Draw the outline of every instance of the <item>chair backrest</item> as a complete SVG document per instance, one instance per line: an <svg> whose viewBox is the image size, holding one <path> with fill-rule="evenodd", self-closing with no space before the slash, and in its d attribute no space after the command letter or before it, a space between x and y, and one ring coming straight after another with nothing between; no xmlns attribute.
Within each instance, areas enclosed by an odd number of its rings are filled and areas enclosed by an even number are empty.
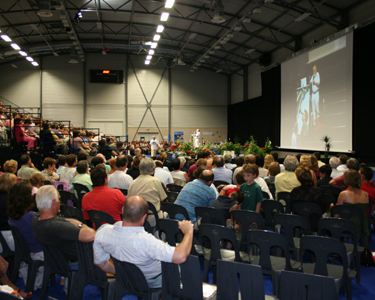
<svg viewBox="0 0 375 300"><path fill-rule="evenodd" d="M90 191L87 186L81 184L75 183L73 183L74 190L76 191L79 203L82 203L82 199L84 195Z"/></svg>
<svg viewBox="0 0 375 300"><path fill-rule="evenodd" d="M316 231L317 229L315 228L318 220L322 217L323 211L322 213L322 208L318 204L310 202L294 202L292 205L292 212L300 215L310 221L310 227L311 231Z"/></svg>
<svg viewBox="0 0 375 300"><path fill-rule="evenodd" d="M170 191L168 191L166 192L167 196L166 201L170 203L174 203L176 200L178 196L178 192Z"/></svg>
<svg viewBox="0 0 375 300"><path fill-rule="evenodd" d="M268 187L273 197L273 199L275 199L276 201L275 191L276 193L275 184L276 183L272 182L266 181Z"/></svg>
<svg viewBox="0 0 375 300"><path fill-rule="evenodd" d="M221 185L226 185L231 184L225 181L221 181L217 180L219 181L214 181L213 183L216 188Z"/></svg>
<svg viewBox="0 0 375 300"><path fill-rule="evenodd" d="M147 219L145 220L144 227L146 231L152 234L154 234L159 228L158 224L159 222L158 212L157 211L155 207L151 202L147 202L148 204L149 211L148 215L150 216L151 215L154 217L155 221L155 226L151 226L151 225ZM150 212L151 210L151 214Z"/></svg>
<svg viewBox="0 0 375 300"><path fill-rule="evenodd" d="M351 242L354 246L353 252L356 253L357 251L358 236L357 235L357 228L355 224L349 220L338 218L324 218L319 220L318 225L318 235L328 236L327 235L333 238L347 243Z"/></svg>
<svg viewBox="0 0 375 300"><path fill-rule="evenodd" d="M224 214L221 210L210 207L196 206L198 207L195 207L196 220L197 220L202 217L201 222L201 224L216 224L224 226L226 225L226 220Z"/></svg>
<svg viewBox="0 0 375 300"><path fill-rule="evenodd" d="M276 247L283 251L283 256L285 259L285 270L291 270L290 258L289 253L289 247L286 238L282 235L272 232L260 230L249 230L247 233L247 244L252 246L254 245L260 249L260 255L259 264L262 268L264 273L268 274L272 274L272 266L271 262L270 253L271 249Z"/></svg>
<svg viewBox="0 0 375 300"><path fill-rule="evenodd" d="M83 213L81 209L67 205L61 204L60 207L60 212L63 217L70 218L74 218L84 223Z"/></svg>
<svg viewBox="0 0 375 300"><path fill-rule="evenodd" d="M275 226L281 225L281 231L284 230L284 235L287 241L290 248L294 248L294 237L301 237L302 235L306 235L310 233L310 228L309 221L301 216L289 214L278 214L274 216L274 222Z"/></svg>
<svg viewBox="0 0 375 300"><path fill-rule="evenodd" d="M79 273L86 277L86 280L92 284L96 285L100 287L104 287L108 284L107 281L106 273L104 272L98 267L94 263L93 246L93 242L77 242L78 262L78 267Z"/></svg>
<svg viewBox="0 0 375 300"><path fill-rule="evenodd" d="M48 265L52 272L59 274L65 277L69 277L70 270L69 268L68 261L63 254L59 249L59 248L52 247L48 245L41 243L41 246L43 250L44 254L44 259L45 265Z"/></svg>
<svg viewBox="0 0 375 300"><path fill-rule="evenodd" d="M115 222L112 216L109 214L105 212L96 210L89 210L87 212L91 221L94 223L96 230L104 223L114 224Z"/></svg>
<svg viewBox="0 0 375 300"><path fill-rule="evenodd" d="M282 200L285 201L286 205L285 207L285 211L286 213L290 213L291 211L290 196L290 192L281 192L277 193L277 199L278 201Z"/></svg>
<svg viewBox="0 0 375 300"><path fill-rule="evenodd" d="M274 223L273 218L275 214L282 213L284 212L284 208L282 204L280 202L273 200L264 200L261 205L261 208L264 213L265 227L267 229L273 229L274 227Z"/></svg>
<svg viewBox="0 0 375 300"><path fill-rule="evenodd" d="M239 293L241 293L240 299L265 300L265 298L262 268L259 266L241 263L218 260L217 263L217 300L235 300L239 299Z"/></svg>
<svg viewBox="0 0 375 300"><path fill-rule="evenodd" d="M246 245L247 236L247 232L250 228L250 225L255 222L258 224L258 229L265 229L265 226L264 221L261 215L260 214L253 211L247 210L235 210L231 212L233 222L234 224L237 220L242 226L241 245L241 249L243 249Z"/></svg>
<svg viewBox="0 0 375 300"><path fill-rule="evenodd" d="M176 246L176 242L179 243L183 240L182 239L183 235L179 228L178 222L177 220L167 219L159 219L159 238L162 239L163 235L164 234L165 234L167 243L171 246Z"/></svg>
<svg viewBox="0 0 375 300"><path fill-rule="evenodd" d="M280 277L280 281L279 300L307 300L311 299L328 300L337 299L337 295L335 285L334 278L330 277L323 276L311 274L299 273L301 272L282 271Z"/></svg>
<svg viewBox="0 0 375 300"><path fill-rule="evenodd" d="M47 180L45 180L44 183L44 185L52 185L51 181Z"/></svg>
<svg viewBox="0 0 375 300"><path fill-rule="evenodd" d="M190 255L183 264L177 265L177 264L162 262L162 276L163 282L162 299L186 299L203 300L202 283L201 271L199 257Z"/></svg>
<svg viewBox="0 0 375 300"><path fill-rule="evenodd" d="M167 189L168 187L169 191L171 191L179 193L183 187L179 185L175 184L167 184Z"/></svg>
<svg viewBox="0 0 375 300"><path fill-rule="evenodd" d="M263 200L264 199L265 199L269 200L270 198L269 194L266 192L262 191Z"/></svg>
<svg viewBox="0 0 375 300"><path fill-rule="evenodd" d="M161 210L167 212L168 214L170 219L176 219L176 215L179 214L183 215L186 220L190 220L187 210L182 206L177 204L165 202L161 202Z"/></svg>
<svg viewBox="0 0 375 300"><path fill-rule="evenodd" d="M333 216L337 215L341 218L349 220L357 219L357 217L360 221L360 226L357 226L357 232L358 238L362 236L363 234L364 214L362 210L359 207L346 205L336 205L331 208L331 216Z"/></svg>
<svg viewBox="0 0 375 300"><path fill-rule="evenodd" d="M75 195L69 191L66 191L62 190L60 191L59 192L60 196L60 200L62 204L67 205L69 205L69 199L73 204L74 206L81 209L81 205L79 201L77 199Z"/></svg>
<svg viewBox="0 0 375 300"><path fill-rule="evenodd" d="M338 195L336 191L338 189L328 185L324 185L319 187L324 191L325 197L326 208L329 208L332 203L335 205L336 205L338 197Z"/></svg>
<svg viewBox="0 0 375 300"><path fill-rule="evenodd" d="M312 252L315 259L314 272L312 273L319 275L328 276L327 263L329 257L340 257L342 262L343 270L342 274L342 279L346 282L348 278L347 274L348 264L346 248L342 242L333 238L316 236L303 236L300 243L301 251L301 261L303 261L305 251L306 252ZM303 263L302 265L302 271L303 269Z"/></svg>
<svg viewBox="0 0 375 300"><path fill-rule="evenodd" d="M54 181L53 184L55 188L59 191L63 190L69 192L70 192L69 186L68 186L67 182L61 181ZM62 189L61 187L62 184Z"/></svg>
<svg viewBox="0 0 375 300"><path fill-rule="evenodd" d="M145 277L141 270L134 264L128 262L120 261L112 257L115 266L116 272L116 286L120 285L129 293L143 299L149 299L149 295L150 291ZM115 295L120 299L122 297L119 295Z"/></svg>
<svg viewBox="0 0 375 300"><path fill-rule="evenodd" d="M233 249L235 253L235 261L241 261L239 253L239 244L236 238L234 231L226 227L218 225L210 224L201 224L198 228L199 240L203 248L203 253L206 259L212 261L210 262L215 262L219 259L221 259L221 254L220 250L221 246L221 241L229 241L233 245ZM205 251L208 247L209 244L212 251ZM206 242L209 241L209 243Z"/></svg>
<svg viewBox="0 0 375 300"><path fill-rule="evenodd" d="M27 263L31 260L30 252L26 241L24 237L18 228L14 226L10 226L14 240L15 246L15 255L20 256L21 260Z"/></svg>
<svg viewBox="0 0 375 300"><path fill-rule="evenodd" d="M122 189L116 188L119 190L123 193L124 196L127 196L128 190L124 189Z"/></svg>

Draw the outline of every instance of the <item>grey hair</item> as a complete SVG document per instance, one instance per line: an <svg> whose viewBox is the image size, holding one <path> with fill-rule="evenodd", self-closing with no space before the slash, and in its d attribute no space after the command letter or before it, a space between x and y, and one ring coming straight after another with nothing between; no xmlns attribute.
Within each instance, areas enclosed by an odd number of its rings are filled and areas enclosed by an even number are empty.
<svg viewBox="0 0 375 300"><path fill-rule="evenodd" d="M154 173L155 166L155 162L151 159L147 157L143 159L142 159L139 165L140 174L143 175L153 175Z"/></svg>
<svg viewBox="0 0 375 300"><path fill-rule="evenodd" d="M354 158L351 158L347 160L346 165L350 170L354 170L358 171L359 169L359 165L360 165L358 160Z"/></svg>
<svg viewBox="0 0 375 300"><path fill-rule="evenodd" d="M232 155L228 153L226 154L225 154L223 158L225 163L231 163L232 159Z"/></svg>
<svg viewBox="0 0 375 300"><path fill-rule="evenodd" d="M183 156L179 156L178 158L180 161L180 166L185 166L186 162L186 160Z"/></svg>
<svg viewBox="0 0 375 300"><path fill-rule="evenodd" d="M286 171L290 171L294 172L296 168L298 165L298 161L296 157L291 155L289 155L285 157L284 162L285 169Z"/></svg>
<svg viewBox="0 0 375 300"><path fill-rule="evenodd" d="M334 157L331 157L329 161L329 165L330 165L332 169L334 169L338 167L340 163L340 159L338 157L332 156Z"/></svg>
<svg viewBox="0 0 375 300"><path fill-rule="evenodd" d="M44 209L51 209L52 205L52 200L54 199L58 201L59 201L59 197L57 189L52 185L45 185L40 188L36 194L36 204L39 211L41 211Z"/></svg>
<svg viewBox="0 0 375 300"><path fill-rule="evenodd" d="M102 153L99 153L95 156L102 157L104 161L102 162L104 163L108 162L107 161L105 157Z"/></svg>

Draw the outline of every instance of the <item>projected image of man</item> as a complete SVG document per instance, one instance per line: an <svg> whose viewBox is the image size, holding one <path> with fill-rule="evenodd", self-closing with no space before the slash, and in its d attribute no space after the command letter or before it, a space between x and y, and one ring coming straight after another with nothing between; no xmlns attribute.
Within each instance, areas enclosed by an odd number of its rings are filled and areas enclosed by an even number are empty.
<svg viewBox="0 0 375 300"><path fill-rule="evenodd" d="M315 64L313 67L313 74L314 75L310 76L311 93L312 111L311 115L313 120L313 124L316 125L316 120L319 116L319 98L320 80L320 76L316 66Z"/></svg>

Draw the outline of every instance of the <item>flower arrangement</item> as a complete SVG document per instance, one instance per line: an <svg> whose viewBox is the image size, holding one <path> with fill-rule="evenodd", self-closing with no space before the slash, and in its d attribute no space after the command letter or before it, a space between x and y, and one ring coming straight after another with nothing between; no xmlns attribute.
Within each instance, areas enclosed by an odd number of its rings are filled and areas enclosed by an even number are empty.
<svg viewBox="0 0 375 300"><path fill-rule="evenodd" d="M330 150L331 146L332 148L332 142L330 138L326 135L324 136L323 136L322 140L325 144L324 143L325 154L325 158L328 158L328 154Z"/></svg>

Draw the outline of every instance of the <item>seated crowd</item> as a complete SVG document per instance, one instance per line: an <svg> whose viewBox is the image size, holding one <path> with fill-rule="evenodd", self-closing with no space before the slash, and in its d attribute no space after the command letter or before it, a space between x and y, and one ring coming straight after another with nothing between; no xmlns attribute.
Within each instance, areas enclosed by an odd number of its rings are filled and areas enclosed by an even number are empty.
<svg viewBox="0 0 375 300"><path fill-rule="evenodd" d="M195 213L195 208L199 206L213 207L225 211L228 219L232 210L251 210L261 214L264 199L279 200L279 193L289 193L291 204L298 201L317 203L324 213L330 209L325 198L324 186L331 186L337 193L337 205L355 205L366 211L369 197L375 206L375 190L372 169L364 165L360 165L357 159L341 155L331 158L328 165L320 161L319 153L298 156L286 155L283 164L279 164L277 154L240 156L235 159L228 153L222 157L216 156L209 150L199 152L196 158L178 157L169 162L165 152L150 158L145 155L151 147L149 142L123 143L119 141L100 139L83 130L73 130L73 136L60 130L60 125L45 123L39 135L59 146L70 144L77 150L74 154L68 154L68 147L63 147L57 160L46 156L43 162L44 170L40 171L33 164L28 153L20 157L20 168L17 173L17 162L13 160L6 161L0 179L0 230L10 248L14 250L14 242L9 226L18 227L25 238L33 259L43 260L43 253L40 244L46 244L60 249L67 259L71 270L78 269L76 241L88 242L94 241L94 263L107 273L116 273L111 257L135 264L140 268L151 288L161 287L161 261L182 264L190 254L193 242L193 232L200 222ZM162 211L161 203L167 199L170 184L179 184L182 188L174 203L183 206L189 215L190 221L180 218L179 227L184 237L177 247L172 247L145 231L143 225L146 220L155 222L148 214L150 203L154 206L159 218L168 218L167 213ZM63 183L71 193L77 192L74 184L84 185L89 191L83 195L81 203L85 224L75 219L59 216L60 196L54 182ZM113 219L115 224L105 224L96 229L90 220L90 210L106 211ZM40 267L33 289L41 288L44 267ZM21 265L20 273L26 281L27 266ZM25 137L30 149L36 146L36 142ZM312 229L316 232L317 220L310 220ZM21 122L14 120L22 128L24 123L21 117Z"/></svg>

